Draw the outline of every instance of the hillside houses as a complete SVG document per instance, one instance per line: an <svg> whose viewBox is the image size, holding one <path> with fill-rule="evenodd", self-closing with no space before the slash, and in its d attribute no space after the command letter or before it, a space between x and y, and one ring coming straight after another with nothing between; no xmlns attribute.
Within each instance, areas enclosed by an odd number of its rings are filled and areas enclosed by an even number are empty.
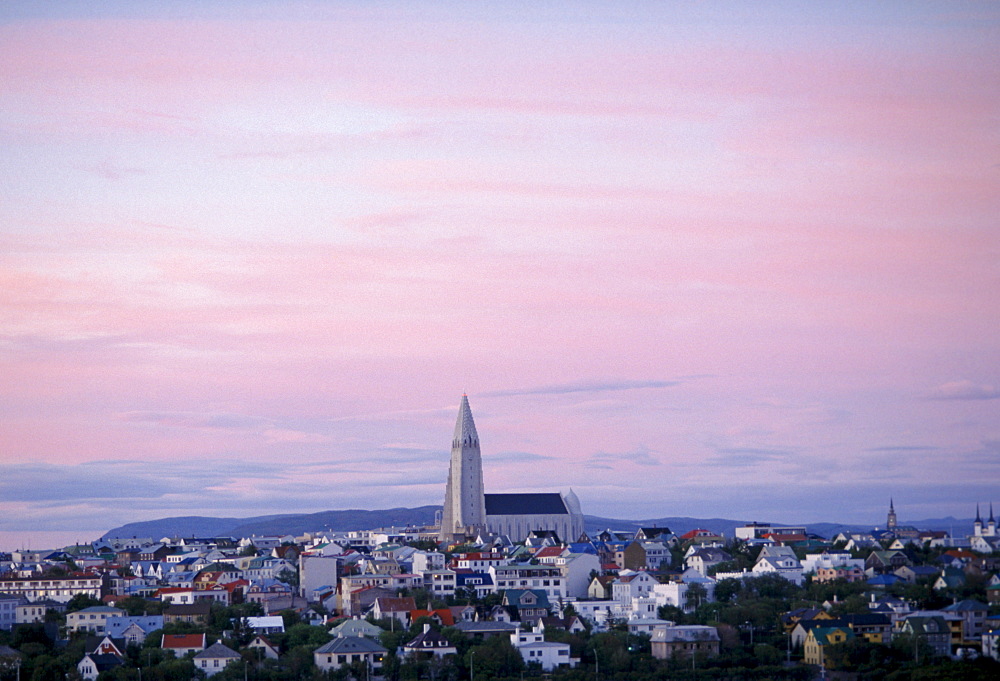
<svg viewBox="0 0 1000 681"><path fill-rule="evenodd" d="M303 627L315 628L309 636L313 667L331 670L361 662L377 670L387 659L442 660L463 647L501 636L510 641L524 661L551 671L593 662L592 657L573 658L555 632L570 629L576 637L619 632L639 636L652 660L691 657L699 666L728 646L749 645L751 637L783 643L800 659L824 656L840 642L856 639L870 645L888 645L906 634L931 637L942 654L995 643L997 604L1000 600L999 556L966 548L926 549L913 537L876 540L877 548L846 550L853 537L838 545L770 526L755 528L752 539L733 541L707 530L676 535L665 528L642 528L638 531L607 530L594 537L566 543L544 533L532 533L524 544L486 535L459 547L428 543L427 534L416 530L318 534L299 537L160 539L85 552L88 568L47 575L50 553L19 556L35 562L14 564L0 582L8 587L11 615L0 626L11 628L22 622L59 622L53 635L66 637L77 631L107 636L113 649L98 644L76 663L81 674L95 675L122 662L114 657L130 644L143 644L153 632L182 623L190 633L164 635L155 646L211 676L246 658L287 664L287 620L304 641ZM863 593L870 611L845 613L837 597L791 616L728 629L705 614L724 612L739 589L744 599L754 591L754 579L771 589L783 583L801 599L816 585L831 582L840 598ZM937 589L936 610L900 598L895 582ZM447 637L464 631L471 641L460 645ZM88 605L59 613L73 599ZM971 589L979 589L975 598L960 598ZM162 614L143 614L143 604ZM393 645L381 645L387 631Z"/></svg>

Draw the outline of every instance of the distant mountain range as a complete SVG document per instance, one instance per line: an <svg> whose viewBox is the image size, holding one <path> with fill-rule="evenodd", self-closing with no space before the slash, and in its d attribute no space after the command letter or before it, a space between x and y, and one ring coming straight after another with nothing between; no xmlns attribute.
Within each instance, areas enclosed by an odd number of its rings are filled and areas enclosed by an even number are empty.
<svg viewBox="0 0 1000 681"><path fill-rule="evenodd" d="M169 518L124 524L105 533L101 539L139 537L157 539L168 537L187 537L300 535L307 532L360 530L390 527L418 526L432 524L440 507L431 505L414 508L397 508L381 510L347 510L302 514L269 515L246 518L222 518L191 516ZM676 534L682 534L700 527L730 537L735 536L735 529L749 521L716 518L704 519L685 517L669 517L639 520L619 519L585 515L585 530L592 535L605 529L634 530L640 527L667 527ZM950 531L962 535L971 533L973 520L948 518L900 522L921 529ZM871 530L872 526L856 525L827 522L807 524L807 531L829 539L841 532L863 532ZM795 523L774 523L778 525L791 525Z"/></svg>

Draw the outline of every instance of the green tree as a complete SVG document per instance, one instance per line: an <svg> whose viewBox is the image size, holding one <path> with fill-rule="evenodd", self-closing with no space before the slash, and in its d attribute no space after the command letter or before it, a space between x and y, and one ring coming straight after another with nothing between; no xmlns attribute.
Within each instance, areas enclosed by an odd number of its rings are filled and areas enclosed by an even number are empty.
<svg viewBox="0 0 1000 681"><path fill-rule="evenodd" d="M90 607L98 606L102 604L100 600L84 593L77 593L67 602L66 607L67 612L73 612Z"/></svg>

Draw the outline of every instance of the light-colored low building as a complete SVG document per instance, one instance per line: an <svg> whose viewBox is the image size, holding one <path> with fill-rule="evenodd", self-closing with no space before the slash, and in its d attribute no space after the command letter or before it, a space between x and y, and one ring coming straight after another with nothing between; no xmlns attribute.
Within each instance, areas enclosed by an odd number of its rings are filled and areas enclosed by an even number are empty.
<svg viewBox="0 0 1000 681"><path fill-rule="evenodd" d="M570 647L568 643L549 642L544 640L544 626L539 622L532 630L521 629L519 625L510 636L512 645L517 649L526 663L538 663L544 671L549 672L558 667L575 667L580 659L570 657Z"/></svg>
<svg viewBox="0 0 1000 681"><path fill-rule="evenodd" d="M241 659L239 654L221 643L217 642L211 646L195 655L193 659L196 668L204 672L206 676L210 677L222 671L227 666Z"/></svg>
<svg viewBox="0 0 1000 681"><path fill-rule="evenodd" d="M687 658L697 654L712 656L719 654L720 638L716 627L697 625L681 625L683 626L659 627L654 630L651 637L651 651L653 656L658 659Z"/></svg>
<svg viewBox="0 0 1000 681"><path fill-rule="evenodd" d="M107 620L112 617L121 617L125 615L124 610L108 606L92 606L79 611L71 612L66 615L67 629L72 632L84 631L99 635L105 635Z"/></svg>
<svg viewBox="0 0 1000 681"><path fill-rule="evenodd" d="M317 667L322 671L336 670L346 665L348 666L360 661L366 664L375 673L381 670L383 660L388 651L378 643L370 638L357 636L338 636L314 651L314 661Z"/></svg>

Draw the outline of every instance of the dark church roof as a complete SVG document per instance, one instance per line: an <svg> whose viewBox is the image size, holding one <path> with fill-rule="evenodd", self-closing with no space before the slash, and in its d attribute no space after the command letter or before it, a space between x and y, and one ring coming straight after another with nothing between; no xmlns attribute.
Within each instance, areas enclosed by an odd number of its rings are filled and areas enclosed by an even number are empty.
<svg viewBox="0 0 1000 681"><path fill-rule="evenodd" d="M569 513L560 493L525 493L523 494L484 494L486 515L535 515L550 514L565 515Z"/></svg>

